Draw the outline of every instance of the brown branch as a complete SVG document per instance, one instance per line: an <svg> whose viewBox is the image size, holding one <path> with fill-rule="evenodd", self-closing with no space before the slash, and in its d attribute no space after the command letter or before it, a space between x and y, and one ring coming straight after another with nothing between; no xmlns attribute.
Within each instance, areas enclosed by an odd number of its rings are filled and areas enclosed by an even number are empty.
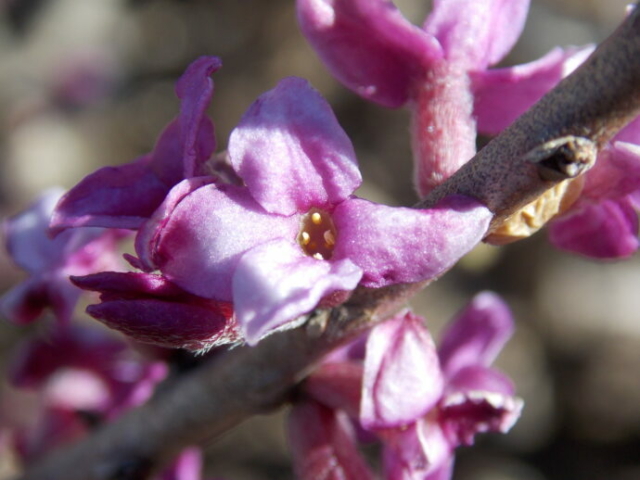
<svg viewBox="0 0 640 480"><path fill-rule="evenodd" d="M315 312L301 328L272 335L253 348L239 348L206 362L199 368L174 381L148 403L98 430L84 441L54 453L39 464L28 468L21 480L93 480L146 478L182 448L212 439L253 415L263 413L283 404L293 388L324 354L354 337L375 323L387 318L400 308L410 296L423 286L418 284L396 286L378 290L359 289L347 303L334 309ZM437 189L418 206L427 207L447 195L457 193L473 196L485 202L496 215L496 223L561 181L579 174L592 163L597 149L640 111L640 11L634 10L622 25L581 68L564 81L502 134L497 137L454 176Z"/></svg>

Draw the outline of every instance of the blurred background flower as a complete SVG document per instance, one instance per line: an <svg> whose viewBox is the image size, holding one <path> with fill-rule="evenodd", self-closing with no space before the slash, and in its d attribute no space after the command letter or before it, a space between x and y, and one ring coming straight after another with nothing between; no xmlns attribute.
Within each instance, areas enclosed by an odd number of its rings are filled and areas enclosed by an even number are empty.
<svg viewBox="0 0 640 480"><path fill-rule="evenodd" d="M174 117L179 105L172 88L185 67L200 55L220 55L224 66L216 75L216 93L208 113L215 123L218 149L224 149L230 132L252 101L286 75L305 76L328 100L354 143L365 181L357 195L389 205L410 205L416 201L412 186L408 110L390 111L365 102L334 81L298 31L293 0L83 0L0 0L0 217L5 218L26 208L42 190L56 184L68 188L100 166L123 164L152 149L158 132ZM640 265L637 256L623 262L597 263L553 250L542 234L506 247L479 246L452 271L413 300L415 311L426 317L437 340L445 322L479 290L492 289L507 299L517 320L516 333L495 364L512 377L525 404L522 418L507 436L484 435L472 449L459 450L454 480L634 480L640 477L640 297L635 293L640 281ZM502 66L527 62L540 57L554 46L579 45L602 40L623 19L626 0L533 0L524 34ZM206 449L207 474L238 480L292 477L281 413L254 419ZM22 327L0 322L0 358L3 370L20 337L43 327ZM25 277L2 250L0 254L0 295ZM395 0L405 16L418 23L431 8L426 0ZM9 478L17 465L3 450L4 436L0 431L0 478Z"/></svg>

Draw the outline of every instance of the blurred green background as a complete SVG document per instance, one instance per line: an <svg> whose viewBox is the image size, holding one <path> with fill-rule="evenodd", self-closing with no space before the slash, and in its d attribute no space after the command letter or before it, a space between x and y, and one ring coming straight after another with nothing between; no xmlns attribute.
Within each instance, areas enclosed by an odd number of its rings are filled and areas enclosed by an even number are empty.
<svg viewBox="0 0 640 480"><path fill-rule="evenodd" d="M127 162L151 149L159 132L177 112L178 102L173 93L174 81L194 58L205 53L221 56L224 66L214 77L216 92L209 112L217 127L218 150L224 150L230 131L253 100L284 76L305 76L327 98L354 143L366 179L359 195L387 204L410 205L417 201L412 188L407 111L386 109L364 102L332 79L297 30L293 0L0 0L0 218L24 209L42 189L52 185L71 186L97 167ZM455 480L640 480L640 266L636 257L624 262L598 263L552 250L543 232L530 239L502 248L480 246L453 270L414 299L415 309L427 318L436 338L444 323L478 291L490 289L502 294L512 307L518 323L516 334L499 359L498 365L512 376L525 403L524 415L508 436L482 436L474 448L459 450ZM602 40L624 17L625 0L534 0L524 34L504 65L533 61L556 45L581 45ZM232 480L291 479L280 413L252 420L208 449L207 473ZM4 362L18 339L39 326L19 327L0 322L0 359ZM25 277L2 251L0 255L0 293ZM417 24L431 8L424 0L399 0L395 3ZM0 452L0 478L9 478L16 467L9 454Z"/></svg>

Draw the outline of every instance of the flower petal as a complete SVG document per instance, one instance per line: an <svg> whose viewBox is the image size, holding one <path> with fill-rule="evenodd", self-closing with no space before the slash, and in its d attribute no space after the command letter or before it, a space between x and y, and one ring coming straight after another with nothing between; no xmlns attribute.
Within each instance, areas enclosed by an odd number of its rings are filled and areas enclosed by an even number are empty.
<svg viewBox="0 0 640 480"><path fill-rule="evenodd" d="M432 61L441 57L442 53L437 41L406 20L395 6L389 0L297 0L298 19L303 33L333 74L345 85L363 97L387 107L399 107L408 100L413 81L421 77Z"/></svg>
<svg viewBox="0 0 640 480"><path fill-rule="evenodd" d="M452 196L446 198L433 208L424 210L378 205L362 199L353 198L339 205L332 216L338 232L333 259L348 258L364 270L362 285L375 288L396 283L415 282L435 278L454 264L484 237L493 213L478 202L466 197Z"/></svg>
<svg viewBox="0 0 640 480"><path fill-rule="evenodd" d="M373 480L373 476L357 449L352 429L344 415L312 401L296 402L290 413L287 428L288 438L296 477L302 480Z"/></svg>
<svg viewBox="0 0 640 480"><path fill-rule="evenodd" d="M604 200L596 204L589 202L583 202L564 216L554 219L548 226L548 233L550 242L559 249L581 254L592 258L607 259L624 258L633 254L639 248L638 235L638 216L629 197L618 200Z"/></svg>
<svg viewBox="0 0 640 480"><path fill-rule="evenodd" d="M176 87L176 94L181 101L180 112L178 119L180 127L180 135L183 151L184 179L204 174L203 164L208 160L215 148L214 128L212 123L206 115L206 111L211 101L214 89L214 85L210 76L221 68L222 64L219 58L211 56L202 56L190 64L185 72L178 81Z"/></svg>
<svg viewBox="0 0 640 480"><path fill-rule="evenodd" d="M442 473L450 472L453 461L453 454L451 445L438 424L423 418L416 422L399 429L384 430L379 432L384 444L383 454L385 477L390 480L412 480L437 479L448 480L449 477L440 477Z"/></svg>
<svg viewBox="0 0 640 480"><path fill-rule="evenodd" d="M371 332L368 339L364 368L360 422L365 429L376 429L398 427L415 421L433 407L440 397L443 387L443 379L434 343L421 318L407 312L375 327Z"/></svg>
<svg viewBox="0 0 640 480"><path fill-rule="evenodd" d="M341 128L327 102L303 79L291 77L281 81L276 88L262 95L249 109L231 135L229 142L229 156L233 167L248 187L253 197L266 211L283 215L306 212L312 207L325 208L346 199L361 183L361 178L352 144L345 132Z"/></svg>
<svg viewBox="0 0 640 480"><path fill-rule="evenodd" d="M183 348L198 351L222 344L237 342L239 338L230 304L202 298L189 294L158 275L128 272L126 273L104 272L99 274L72 278L73 282L81 288L101 292L101 303L87 307L88 313L108 326L142 342L173 348Z"/></svg>
<svg viewBox="0 0 640 480"><path fill-rule="evenodd" d="M513 385L508 378L496 370L472 365L461 370L452 378L452 384L448 385L448 392L444 395L440 405L440 421L448 435L459 445L469 445L473 444L475 434L489 431L506 433L519 418L523 405L523 400L513 396Z"/></svg>
<svg viewBox="0 0 640 480"><path fill-rule="evenodd" d="M589 46L582 48L554 49L536 61L511 67L473 72L470 73L474 94L474 113L477 118L478 132L488 135L497 135L527 110L591 54L595 47Z"/></svg>
<svg viewBox="0 0 640 480"><path fill-rule="evenodd" d="M147 155L131 163L115 167L104 167L87 176L74 187L61 199L51 219L51 229L55 234L69 227L94 226L113 228L138 228L163 200L170 187L163 183L150 168L152 157Z"/></svg>
<svg viewBox="0 0 640 480"><path fill-rule="evenodd" d="M316 306L322 297L338 290L351 290L355 288L363 272L349 260L335 261L317 260L303 254L301 248L287 240L277 239L270 242L261 244L250 250L242 256L233 278L233 301L240 326L248 343L255 344L268 332L288 322L294 321L297 317L310 311Z"/></svg>
<svg viewBox="0 0 640 480"><path fill-rule="evenodd" d="M338 362L334 363L325 363L319 366L304 382L304 389L305 393L324 405L334 409L344 410L352 418L358 418L361 398L363 366L353 362Z"/></svg>
<svg viewBox="0 0 640 480"><path fill-rule="evenodd" d="M170 466L164 469L159 477L154 480L201 480L203 461L201 449L197 447L190 447L183 450L176 459L174 459Z"/></svg>
<svg viewBox="0 0 640 480"><path fill-rule="evenodd" d="M439 349L439 355L441 364L446 376L450 378L463 368L476 365L481 366L487 366L491 364L513 332L513 320L507 305L496 295L490 292L484 292L475 296L472 300L455 318L444 333Z"/></svg>
<svg viewBox="0 0 640 480"><path fill-rule="evenodd" d="M640 145L620 141L616 141L600 151L596 164L587 173L580 200L588 199L595 202L606 199L616 200L640 190Z"/></svg>
<svg viewBox="0 0 640 480"><path fill-rule="evenodd" d="M467 70L481 70L500 61L511 49L520 35L524 26L529 7L529 0L434 0L432 12L425 21L424 28L427 33L436 37L440 43L448 60L465 66Z"/></svg>
<svg viewBox="0 0 640 480"><path fill-rule="evenodd" d="M105 167L87 176L64 196L53 215L51 226L55 233L70 227L93 226L136 229L145 221L162 202L170 189L184 178L204 174L203 164L207 161L215 147L213 125L205 114L213 93L213 81L208 77L222 65L217 57L201 57L190 65L177 83L176 92L181 101L181 112L161 133L152 152L131 163L115 167Z"/></svg>
<svg viewBox="0 0 640 480"><path fill-rule="evenodd" d="M154 217L141 231L136 246L140 259L152 269L160 269L167 278L189 292L202 297L228 301L232 299L232 276L241 257L247 250L276 238L287 238L295 241L299 227L297 217L285 217L267 214L253 199L246 188L229 185L201 184L197 178L182 182L174 188Z"/></svg>

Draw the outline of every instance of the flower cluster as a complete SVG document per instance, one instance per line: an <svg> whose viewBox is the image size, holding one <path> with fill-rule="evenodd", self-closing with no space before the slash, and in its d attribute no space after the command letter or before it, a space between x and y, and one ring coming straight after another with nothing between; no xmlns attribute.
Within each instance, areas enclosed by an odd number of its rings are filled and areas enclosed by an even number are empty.
<svg viewBox="0 0 640 480"><path fill-rule="evenodd" d="M357 449L357 439L364 442L375 440L381 442L385 476L389 479L449 479L451 474L454 450L459 446L472 444L476 433L491 431L506 432L517 421L523 402L515 396L513 386L507 377L490 366L511 334L513 327L511 316L503 302L492 293L485 292L476 296L448 327L437 350L422 318L408 311L373 329L367 338L331 355L306 381L302 395L293 405L289 421L289 434L296 470L300 479L323 478L374 478Z"/></svg>
<svg viewBox="0 0 640 480"><path fill-rule="evenodd" d="M153 152L121 167L106 167L90 175L62 197L52 216L52 230L62 235L88 226L136 230L135 247L137 256L125 255L131 264L141 272L106 272L71 277L77 287L100 292L102 303L88 307L90 315L137 339L166 346L203 350L219 344L245 341L253 344L272 331L295 325L295 319L322 303L331 305L344 300L358 285L371 288L428 280L439 276L483 238L492 214L478 202L461 196L447 198L434 208L425 210L379 205L352 195L362 182L352 144L325 100L302 79L289 77L259 98L248 110L230 136L227 153L211 158L215 144L212 122L204 115L214 90L210 75L221 66L216 57L202 57L192 64L178 82L176 92L181 101L180 115L164 129Z"/></svg>
<svg viewBox="0 0 640 480"><path fill-rule="evenodd" d="M594 47L562 49L556 48L537 61L508 68L487 69L502 59L520 35L528 10L529 0L506 2L491 0L443 0L434 2L433 10L420 29L408 22L389 0L297 0L298 16L303 33L335 76L362 97L388 107L408 106L412 114L412 143L414 151L416 189L424 196L468 161L475 153L476 130L489 136L499 133L588 57ZM600 154L597 169L588 173L585 187L582 180L562 183L548 195L527 207L490 238L490 242L501 244L530 235L555 215L549 230L550 241L559 248L597 258L626 257L638 249L637 195L640 190L640 181L635 173L640 165L640 138L633 122Z"/></svg>

